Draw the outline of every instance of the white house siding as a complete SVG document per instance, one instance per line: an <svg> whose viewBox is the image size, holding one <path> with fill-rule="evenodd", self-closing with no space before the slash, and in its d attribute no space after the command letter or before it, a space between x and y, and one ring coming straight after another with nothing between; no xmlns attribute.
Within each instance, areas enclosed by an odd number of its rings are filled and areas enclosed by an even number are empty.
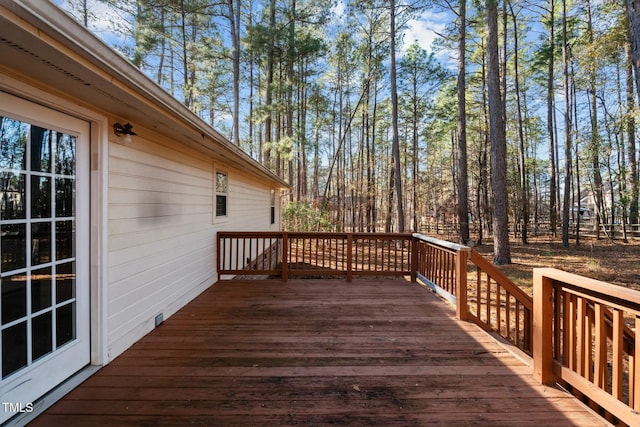
<svg viewBox="0 0 640 427"><path fill-rule="evenodd" d="M276 203L276 219L275 224L271 224L271 217L270 213L271 201L271 188L267 184L263 184L247 176L233 171L229 173L229 194L228 199L229 215L231 226L225 226L225 229L236 231L271 231L280 229L279 212L279 189L277 192L278 197Z"/></svg>
<svg viewBox="0 0 640 427"><path fill-rule="evenodd" d="M147 134L141 129L136 129L139 134L128 147L115 138L109 145L108 206L109 246L108 251L108 359L112 359L155 327L155 316L162 313L165 319L216 281L216 230L262 230L277 229L278 224L270 225L270 187L243 173L232 169L202 154L165 140L157 134ZM214 218L213 175L215 169L228 173L228 218L222 220Z"/></svg>

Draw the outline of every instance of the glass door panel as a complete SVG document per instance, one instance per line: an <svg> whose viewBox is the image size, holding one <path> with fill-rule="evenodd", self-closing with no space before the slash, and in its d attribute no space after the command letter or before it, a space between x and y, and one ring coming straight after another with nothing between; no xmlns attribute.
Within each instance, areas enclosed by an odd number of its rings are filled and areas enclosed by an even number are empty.
<svg viewBox="0 0 640 427"><path fill-rule="evenodd" d="M89 309L88 270L84 259L79 263L77 245L88 245L88 207L77 208L79 200L86 200L88 191L86 161L78 168L78 153L84 152L79 143L88 144L88 123L19 100L14 105L26 107L20 116L0 111L0 385L0 398L7 402L8 396L2 393L10 390L17 403L28 404L89 362ZM50 126L23 118L32 108L46 110L51 121ZM79 177L84 184L82 198L77 198ZM9 416L0 412L0 424ZM0 91L0 102L3 96L18 100ZM30 383L28 387L20 386L25 381ZM76 230L85 230L81 237Z"/></svg>
<svg viewBox="0 0 640 427"><path fill-rule="evenodd" d="M0 117L1 164L13 166L11 170L4 168L0 210L2 253L0 298L2 339L2 380L75 339L75 285L73 268L75 243L74 239L75 169L76 137L68 134L7 117ZM58 278L58 270L63 274Z"/></svg>

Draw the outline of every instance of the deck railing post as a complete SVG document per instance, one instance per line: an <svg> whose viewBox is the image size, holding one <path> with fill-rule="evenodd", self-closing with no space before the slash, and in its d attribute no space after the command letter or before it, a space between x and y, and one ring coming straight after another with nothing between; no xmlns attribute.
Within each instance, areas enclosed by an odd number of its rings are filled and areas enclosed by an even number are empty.
<svg viewBox="0 0 640 427"><path fill-rule="evenodd" d="M222 268L222 263L224 262L222 253L221 244L221 240L220 233L216 233L217 237L217 239L216 250L218 259L217 266L218 279L220 279L220 273L223 267Z"/></svg>
<svg viewBox="0 0 640 427"><path fill-rule="evenodd" d="M465 321L468 319L467 283L467 265L470 249L468 248L457 250L455 259L456 267L455 265L456 271L456 314L458 319Z"/></svg>
<svg viewBox="0 0 640 427"><path fill-rule="evenodd" d="M347 273L347 282L352 282L353 276L353 265L352 261L353 253L353 234L348 232L347 237L347 257L346 261Z"/></svg>
<svg viewBox="0 0 640 427"><path fill-rule="evenodd" d="M288 281L288 259L289 253L288 246L288 235L285 231L282 235L282 263L281 261L282 269L281 275L283 283Z"/></svg>
<svg viewBox="0 0 640 427"><path fill-rule="evenodd" d="M534 269L533 274L533 352L534 377L541 383L548 384L554 382L553 365L553 348L552 344L553 330L553 282L551 278L546 277L541 269Z"/></svg>
<svg viewBox="0 0 640 427"><path fill-rule="evenodd" d="M411 268L410 266L411 274L411 282L417 282L418 260L418 248L419 246L418 239L412 236L410 242L411 240Z"/></svg>

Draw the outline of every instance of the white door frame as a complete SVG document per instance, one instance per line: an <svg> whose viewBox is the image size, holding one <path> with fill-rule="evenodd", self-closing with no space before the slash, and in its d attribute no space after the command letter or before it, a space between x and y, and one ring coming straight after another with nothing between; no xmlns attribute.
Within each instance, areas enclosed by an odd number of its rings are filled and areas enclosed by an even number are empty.
<svg viewBox="0 0 640 427"><path fill-rule="evenodd" d="M107 293L106 276L108 231L107 226L107 197L108 183L107 179L108 163L108 118L88 108L81 107L76 103L53 95L8 76L0 74L0 90L59 112L88 122L90 127L89 162L89 195L85 203L88 203L88 217L90 233L88 246L89 257L87 261L89 270L90 348L90 366L100 366L106 364L110 359L108 352L106 310Z"/></svg>

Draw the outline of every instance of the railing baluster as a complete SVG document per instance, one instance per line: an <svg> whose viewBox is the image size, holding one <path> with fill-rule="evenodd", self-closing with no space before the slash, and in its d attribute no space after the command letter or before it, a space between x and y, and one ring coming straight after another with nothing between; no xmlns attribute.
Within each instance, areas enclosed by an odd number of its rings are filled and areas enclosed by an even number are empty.
<svg viewBox="0 0 640 427"><path fill-rule="evenodd" d="M516 343L515 343L517 347L522 347L523 337L521 331L522 333L521 312L521 304L517 302L516 307L515 321L516 323Z"/></svg>
<svg viewBox="0 0 640 427"><path fill-rule="evenodd" d="M438 269L438 275L437 277L438 283L445 283L445 288L446 290L445 269L445 261L446 263L445 253L441 251L440 253L439 251L438 264L439 268Z"/></svg>
<svg viewBox="0 0 640 427"><path fill-rule="evenodd" d="M586 371L585 360L587 350L586 339L586 302L584 298L578 297L577 302L577 365L576 370L579 374L584 376Z"/></svg>
<svg viewBox="0 0 640 427"><path fill-rule="evenodd" d="M588 380L593 380L594 368L594 356L595 346L593 345L594 325L594 312L592 307L587 304L586 309L585 342L585 358L584 363L585 371L584 375Z"/></svg>
<svg viewBox="0 0 640 427"><path fill-rule="evenodd" d="M623 356L624 336L623 332L624 322L624 312L617 309L613 309L613 330L612 345L613 349L612 362L612 394L615 399L622 401L623 399Z"/></svg>
<svg viewBox="0 0 640 427"><path fill-rule="evenodd" d="M476 287L476 316L479 320L481 316L481 299L482 273L483 273L482 269L478 266L476 268L477 272Z"/></svg>
<svg viewBox="0 0 640 427"><path fill-rule="evenodd" d="M533 340L533 310L528 308L523 304L525 312L525 316L524 321L525 323L523 327L524 333L524 337L523 350L530 354L532 353L533 345L532 346Z"/></svg>
<svg viewBox="0 0 640 427"><path fill-rule="evenodd" d="M556 360L560 360L562 352L561 351L562 347L561 346L562 337L561 332L562 328L564 327L562 321L563 317L561 315L562 311L561 298L561 294L556 290L558 289L553 289L553 298L554 302L553 311L553 323L555 326L553 329L554 336L553 349L553 356Z"/></svg>
<svg viewBox="0 0 640 427"><path fill-rule="evenodd" d="M284 234L282 238L282 246L283 250L282 261L282 270L281 274L282 276L282 280L286 282L288 279L288 274L289 270L288 259L290 255L289 251L290 251L289 242L287 234Z"/></svg>
<svg viewBox="0 0 640 427"><path fill-rule="evenodd" d="M431 280L436 284L438 280L437 275L437 271L438 253L434 247L432 247L431 250L431 255L430 274L429 276Z"/></svg>
<svg viewBox="0 0 640 427"><path fill-rule="evenodd" d="M633 392L633 409L636 411L640 411L640 382L638 378L637 379L637 374L640 373L640 315L636 313L635 320L635 352L633 363L633 371L634 375L632 376L633 380L632 382Z"/></svg>
<svg viewBox="0 0 640 427"><path fill-rule="evenodd" d="M279 246L270 239L263 238L259 240L262 246L256 249L261 253L263 253L262 261L261 270L270 270L278 263L273 261L275 257L277 259L279 251Z"/></svg>
<svg viewBox="0 0 640 427"><path fill-rule="evenodd" d="M628 384L627 388L628 398L628 404L630 407L634 407L635 397L634 398L636 387L636 366L635 361L636 357L632 354L629 354L628 357L629 370L628 377Z"/></svg>
<svg viewBox="0 0 640 427"><path fill-rule="evenodd" d="M511 325L511 318L512 314L511 309L511 298L512 298L511 294L507 294L506 296L505 303L505 322L506 332L505 336L507 340L511 340L512 338Z"/></svg>
<svg viewBox="0 0 640 427"><path fill-rule="evenodd" d="M485 308L486 314L486 324L491 325L490 307L491 295L491 279L487 274L486 291L485 299L486 304Z"/></svg>
<svg viewBox="0 0 640 427"><path fill-rule="evenodd" d="M594 373L594 383L600 388L605 389L607 381L607 333L603 308L602 304L596 304L594 308L595 322L595 350Z"/></svg>
<svg viewBox="0 0 640 427"><path fill-rule="evenodd" d="M501 328L501 298L502 298L500 285L497 282L496 287L496 297L495 301L496 317L496 329L500 334Z"/></svg>
<svg viewBox="0 0 640 427"><path fill-rule="evenodd" d="M353 238L352 234L348 234L347 239L347 251L346 262L347 278L347 282L351 282L353 278L352 262L353 250Z"/></svg>

